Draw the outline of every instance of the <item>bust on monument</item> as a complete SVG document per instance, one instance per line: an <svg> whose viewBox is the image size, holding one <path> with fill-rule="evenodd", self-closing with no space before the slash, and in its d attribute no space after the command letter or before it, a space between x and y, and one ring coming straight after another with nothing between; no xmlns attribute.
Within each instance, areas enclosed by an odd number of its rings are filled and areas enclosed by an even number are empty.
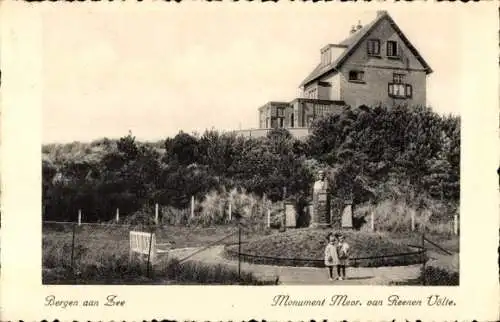
<svg viewBox="0 0 500 322"><path fill-rule="evenodd" d="M313 191L313 204L311 218L311 227L328 226L330 223L329 191L328 187L328 183L325 172L321 169L318 173L318 180L314 182Z"/></svg>
<svg viewBox="0 0 500 322"><path fill-rule="evenodd" d="M325 172L322 170L321 169L318 173L318 180L314 183L313 192L316 193L322 192L326 192L328 188L328 181L327 183Z"/></svg>

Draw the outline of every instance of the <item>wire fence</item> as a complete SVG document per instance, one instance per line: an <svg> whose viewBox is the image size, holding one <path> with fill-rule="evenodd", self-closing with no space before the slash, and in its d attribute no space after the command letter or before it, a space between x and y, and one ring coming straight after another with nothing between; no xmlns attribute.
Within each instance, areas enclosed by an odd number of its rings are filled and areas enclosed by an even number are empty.
<svg viewBox="0 0 500 322"><path fill-rule="evenodd" d="M45 221L42 226L43 232L42 248L43 252L43 266L45 271L58 270L64 270L70 273L73 279L77 278L81 271L91 268L104 270L109 267L116 271L122 269L128 265L140 265L142 269L136 272L150 278L156 264L167 264L171 248L194 248L185 256L176 258L178 264L188 261L192 257L206 250L211 247L225 243L233 244L237 243L238 228L234 226L220 227L216 230L208 228L204 229L169 226L160 226L144 224L89 223Z"/></svg>
<svg viewBox="0 0 500 322"><path fill-rule="evenodd" d="M251 254L242 250L242 245L246 244L252 237L256 237L251 228L240 222L224 227L221 232L219 227L211 233L209 228L197 231L193 227L191 235L186 233L186 227L166 226L160 226L152 224L98 223L86 223L80 222L69 222L47 221L43 222L43 268L52 269L62 268L70 271L75 280L79 272L87 267L93 267L97 268L110 266L117 270L124 266L130 265L134 252L144 259L139 262L144 269L139 272L149 278L158 259L167 259L171 248L186 248L193 247L193 249L177 259L179 263L185 262L197 255L217 245L224 245L224 255L238 261L238 279L241 275L241 262L258 264L323 267L323 260L311 258L293 258L268 256L257 254ZM370 266L369 263L375 260L379 263L391 265L395 263L416 262L421 263L424 271L427 260L427 250L426 245L430 244L444 254L449 255L453 253L426 237L425 232L420 234L420 245L410 245L415 251L375 256L356 257L350 258L350 266ZM131 232L137 232L140 236L134 247ZM425 285L425 279L421 282Z"/></svg>

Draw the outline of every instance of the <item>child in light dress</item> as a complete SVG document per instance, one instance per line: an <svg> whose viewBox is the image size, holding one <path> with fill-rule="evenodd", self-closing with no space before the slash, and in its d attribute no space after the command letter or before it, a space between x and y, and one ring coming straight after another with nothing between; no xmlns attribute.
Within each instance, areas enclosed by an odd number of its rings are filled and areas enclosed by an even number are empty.
<svg viewBox="0 0 500 322"><path fill-rule="evenodd" d="M339 275L339 270L338 266L339 264L339 260L337 252L336 237L332 234L331 233L327 236L328 242L328 243L326 247L325 248L325 258L324 256L325 266L327 267L329 275L329 280L332 281L333 279L333 267L336 266L337 268L337 272Z"/></svg>

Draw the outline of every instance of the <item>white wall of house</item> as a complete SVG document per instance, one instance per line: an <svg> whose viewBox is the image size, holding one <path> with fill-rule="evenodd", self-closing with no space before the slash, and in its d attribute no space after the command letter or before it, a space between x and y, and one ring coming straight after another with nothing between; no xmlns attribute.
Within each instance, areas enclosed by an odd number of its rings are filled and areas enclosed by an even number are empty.
<svg viewBox="0 0 500 322"><path fill-rule="evenodd" d="M338 73L332 73L332 74L324 76L320 81L330 83L330 87L326 88L328 89L324 99L331 100L341 100L340 91L341 81L340 76L342 76Z"/></svg>

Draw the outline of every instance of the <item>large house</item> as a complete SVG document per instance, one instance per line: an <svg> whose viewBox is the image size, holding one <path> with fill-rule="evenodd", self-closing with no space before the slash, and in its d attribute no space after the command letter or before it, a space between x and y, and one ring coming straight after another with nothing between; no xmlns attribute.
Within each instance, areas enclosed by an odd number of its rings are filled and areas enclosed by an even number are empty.
<svg viewBox="0 0 500 322"><path fill-rule="evenodd" d="M288 102L280 102L272 101L259 108L259 130L250 132L250 136L260 136L272 128L289 128L294 135L303 136L315 118L322 115L340 112L345 106L358 107L362 105L370 106L383 105L389 107L397 105L426 105L426 77L433 71L386 11L378 11L376 19L364 26L358 25L352 27L349 37L337 44L329 44L321 48L319 62L309 75L300 84L301 97Z"/></svg>

